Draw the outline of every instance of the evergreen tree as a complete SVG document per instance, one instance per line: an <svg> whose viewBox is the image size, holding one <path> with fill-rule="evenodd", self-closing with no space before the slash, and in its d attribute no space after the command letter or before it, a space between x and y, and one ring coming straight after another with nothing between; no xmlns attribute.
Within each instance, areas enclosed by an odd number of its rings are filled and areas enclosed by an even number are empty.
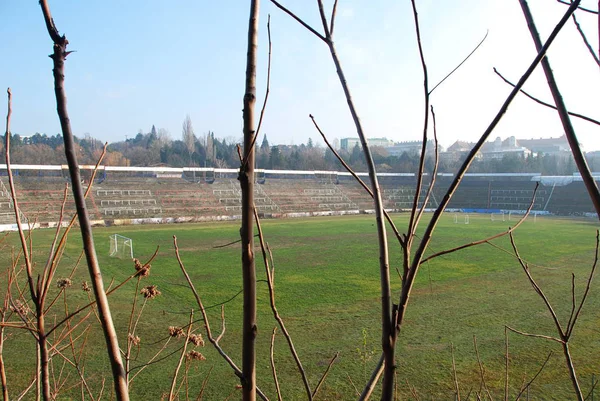
<svg viewBox="0 0 600 401"><path fill-rule="evenodd" d="M263 151L269 152L270 149L269 142L268 142L266 134L265 134L263 138L263 140L261 144L260 149Z"/></svg>

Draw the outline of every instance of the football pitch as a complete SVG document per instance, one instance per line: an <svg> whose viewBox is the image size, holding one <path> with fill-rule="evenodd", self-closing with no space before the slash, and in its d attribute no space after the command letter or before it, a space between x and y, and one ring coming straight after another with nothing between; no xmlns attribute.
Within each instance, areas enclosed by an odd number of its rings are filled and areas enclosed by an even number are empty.
<svg viewBox="0 0 600 401"><path fill-rule="evenodd" d="M481 370L474 347L476 341L486 386L495 400L504 398L505 362L505 325L527 333L558 336L550 315L540 297L534 291L513 253L508 236L431 260L421 266L397 345L398 399L454 399L455 387L453 360L462 400L481 390ZM380 355L380 283L375 221L372 215L262 221L264 234L274 256L276 305L292 337L313 389L333 356L340 353L316 399L355 399L357 388L360 393ZM109 257L110 236L117 233L132 240L135 257L144 262L159 248L149 276L142 279L138 289L133 279L109 297L122 348L126 342L133 297L143 286L156 285L162 294L145 302L138 298L136 310L144 309L135 333L141 338L130 366L134 373L160 349L169 336L169 326L186 326L194 309L194 332L205 334L200 311L179 267L172 242L176 235L182 260L206 307L214 336L221 332L221 305L224 309L226 331L220 345L241 366L241 341L242 289L239 223L220 222L203 224L126 226L94 229L95 242L106 287L114 280L113 287L136 271L131 260ZM566 326L572 307L572 274L577 303L582 297L595 255L597 221L591 220L530 216L513 234L522 258L529 263L530 271L551 302L562 324ZM509 399L515 399L521 390L548 361L528 390L531 399L558 400L575 399L560 345L556 342L508 333ZM571 340L571 351L584 395L591 391L594 378L600 377L600 288L595 280ZM517 216L469 215L447 213L442 217L427 255L491 236L517 223ZM186 364L189 396L194 400L207 376L204 400L238 398L235 387L240 382L207 340L205 346L197 348L207 359ZM258 301L257 384L272 399L276 399L269 358L272 330L277 324L270 309L265 270L257 240L256 256ZM158 359L137 376L131 387L132 399L157 399L168 391L183 341L173 338ZM35 347L29 333L6 329L11 335L3 344L10 385L16 390L25 386L34 374ZM284 400L305 399L302 381L279 328L275 340L274 359ZM92 314L82 327L90 323L85 346L85 371L95 389L101 388L101 377L111 378L103 349L104 339ZM81 281L90 281L83 259L73 275L73 284L53 307L58 320L64 313L65 303L71 311L86 303L88 293L81 290ZM80 258L81 242L75 229L71 235L55 278L68 277ZM388 231L394 303L399 296L402 255L396 238ZM32 233L33 254L36 264L43 267L54 230L39 230ZM5 238L1 257L6 267L19 249L16 234ZM71 388L65 387L63 393L80 399L76 374L71 371ZM406 230L408 214L392 215L401 233ZM54 374L58 379L62 358L54 356Z"/></svg>

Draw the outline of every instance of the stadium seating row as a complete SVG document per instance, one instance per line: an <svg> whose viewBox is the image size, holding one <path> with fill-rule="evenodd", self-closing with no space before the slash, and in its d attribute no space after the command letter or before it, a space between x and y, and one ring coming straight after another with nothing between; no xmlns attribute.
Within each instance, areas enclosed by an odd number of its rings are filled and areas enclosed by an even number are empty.
<svg viewBox="0 0 600 401"><path fill-rule="evenodd" d="M120 176L117 172L104 176L96 182L87 200L88 210L93 219L150 217L211 216L239 216L241 209L241 193L234 175L189 181L185 176L177 177ZM534 198L534 209L561 215L583 215L594 211L582 182L575 181L565 185L543 185L536 191L530 176L519 177L487 176L483 177L466 177L450 201L449 208L520 210L528 208ZM290 214L304 212L366 211L374 209L371 195L351 176L332 179L320 177L295 177L289 172L289 176L284 175L280 178L266 177L256 184L254 198L256 207L259 212L271 214ZM57 221L61 213L61 207L64 201L66 212L62 219L69 218L74 212L72 197L69 191L64 192L68 182L66 178L61 181L54 176L48 177L39 174L34 177L23 175L14 178L21 210L29 219L41 222ZM416 180L413 175L392 177L383 176L380 183L385 209L400 210L410 209L414 201ZM6 188L5 177L0 182L0 224L14 221L13 203ZM429 196L426 208L438 207L438 200L443 197L452 177L439 176ZM420 194L419 205L421 207L428 192L429 180L424 180ZM369 179L365 177L365 183L369 186Z"/></svg>

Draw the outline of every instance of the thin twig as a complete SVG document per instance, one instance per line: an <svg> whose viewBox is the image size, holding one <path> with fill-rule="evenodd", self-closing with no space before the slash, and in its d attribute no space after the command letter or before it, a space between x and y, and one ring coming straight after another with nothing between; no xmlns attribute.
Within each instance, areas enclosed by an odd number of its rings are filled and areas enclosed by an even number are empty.
<svg viewBox="0 0 600 401"><path fill-rule="evenodd" d="M600 237L600 231L597 230L596 235L596 244L594 260L589 277L588 278L586 288L585 290L578 308L573 318L567 326L566 335L569 339L571 335L581 311L589 293L598 262L599 257ZM574 293L574 287L573 290Z"/></svg>
<svg viewBox="0 0 600 401"><path fill-rule="evenodd" d="M275 337L277 329L278 328L274 327L272 333L271 339L270 354L270 359L271 369L276 390L277 396L278 401L282 401L283 400L281 394L281 392L276 370L274 356L274 349Z"/></svg>
<svg viewBox="0 0 600 401"><path fill-rule="evenodd" d="M600 66L600 60L598 56L589 42L578 21L575 14L573 14L572 18L577 29L584 43L592 57L598 66Z"/></svg>
<svg viewBox="0 0 600 401"><path fill-rule="evenodd" d="M174 401L178 395L175 393L175 389L177 381L178 374L184 359L186 355L187 347L192 329L193 315L193 309L190 313L189 323L184 341L184 345L182 348L181 354L176 368L174 372L170 390L168 398L169 401Z"/></svg>
<svg viewBox="0 0 600 401"><path fill-rule="evenodd" d="M257 229L266 272L270 303L271 309L275 319L278 323L281 330L287 342L288 346L296 364L304 385L306 394L309 400L312 400L314 394L311 390L305 370L298 355L291 337L277 309L275 302L275 297L274 280L272 276L274 270L274 266L271 268L269 264L268 250L268 246L265 242L259 217L256 208L253 208L254 212L254 217ZM273 261L271 257L271 265L273 265Z"/></svg>
<svg viewBox="0 0 600 401"><path fill-rule="evenodd" d="M421 194L427 145L427 137L429 118L429 103L430 101L428 79L428 71L421 40L420 27L417 9L415 0L411 0L416 37L423 76L424 106L424 117L422 129L422 138L421 151L419 160L418 171L416 177L415 193L413 198L413 202L410 214L407 232L407 249L406 254L410 253L410 250L418 224L419 209L418 204ZM408 265L406 262L404 274L406 277ZM422 205L424 210L426 205Z"/></svg>
<svg viewBox="0 0 600 401"><path fill-rule="evenodd" d="M493 401L493 397L492 397L486 382L485 379L485 370L479 354L479 353L476 336L474 334L473 337L474 347L478 364L479 368L481 382L486 393L490 401Z"/></svg>
<svg viewBox="0 0 600 401"><path fill-rule="evenodd" d="M250 147L253 149L258 138L262 124L265 111L270 91L271 62L272 48L271 34L270 23L270 13L268 16L267 28L268 36L268 58L267 77L265 95L263 103L260 114L259 121L257 127L256 132L253 137ZM242 170L246 167L248 160L244 160L242 163Z"/></svg>
<svg viewBox="0 0 600 401"><path fill-rule="evenodd" d="M293 18L308 30L315 35L320 39L326 43L328 42L326 38L321 34L301 19L288 9L275 0L271 0L271 4L272 3L277 7Z"/></svg>
<svg viewBox="0 0 600 401"><path fill-rule="evenodd" d="M202 385L198 395L196 399L196 401L200 401L203 399L203 395L207 385L209 379L214 367L214 365L213 365L208 372L205 377L202 383Z"/></svg>
<svg viewBox="0 0 600 401"><path fill-rule="evenodd" d="M241 380L243 380L243 374L242 372L233 361L225 352L219 344L218 339L215 339L212 334L208 317L200 296L192 282L180 256L176 236L173 237L175 253L179 266L187 281L190 289L194 296L202 314L205 328L208 339L217 351L229 365L233 370L236 376ZM268 399L257 386L256 392L264 401L268 401Z"/></svg>
<svg viewBox="0 0 600 401"><path fill-rule="evenodd" d="M569 339L565 336L565 332L562 327L559 320L557 315L550 303L548 299L543 291L536 282L532 276L527 265L520 256L513 234L509 233L510 240L515 254L518 260L530 283L536 292L542 299L547 308L551 315L558 332L561 339L561 343Z"/></svg>
<svg viewBox="0 0 600 401"><path fill-rule="evenodd" d="M434 91L437 88L448 78L455 72L474 54L487 38L488 34L489 34L489 30L488 30L483 38L477 45L459 64L449 73L439 82L429 91L429 95L431 95Z"/></svg>
<svg viewBox="0 0 600 401"><path fill-rule="evenodd" d="M348 171L370 196L373 198L373 192L367 185L356 173L344 160L339 154L328 140L326 136L317 123L313 115L309 113L309 117L310 117L315 127L322 137L324 141L328 147L340 162L344 168ZM405 242L397 228L388 212L384 209L383 211L386 219L398 241L403 248L405 243Z"/></svg>
<svg viewBox="0 0 600 401"><path fill-rule="evenodd" d="M556 106L541 100L537 98L525 91L521 89L520 92L530 99L537 103L555 110L557 110ZM579 113L568 111L568 114L574 117L576 117L592 123L600 126L600 121L597 120ZM496 74L506 83L514 88L515 85L507 79L494 67L493 69Z"/></svg>
<svg viewBox="0 0 600 401"><path fill-rule="evenodd" d="M329 31L331 36L333 36L334 30L334 26L337 12L338 0L335 0L334 3L330 19L330 26Z"/></svg>
<svg viewBox="0 0 600 401"><path fill-rule="evenodd" d="M599 14L599 12L595 10L590 9L579 6L577 8L582 11L594 14ZM556 0L560 3L567 5L572 5L572 1L560 0Z"/></svg>
<svg viewBox="0 0 600 401"><path fill-rule="evenodd" d="M454 347L452 343L451 344L451 350L452 366L453 380L456 399L458 401L462 400L461 399L460 393L460 389L458 381L456 366L454 352Z"/></svg>
<svg viewBox="0 0 600 401"><path fill-rule="evenodd" d="M317 384L314 390L312 395L313 399L317 397L316 396L322 385L326 379L331 368L333 364L339 356L339 352L336 352L336 353L330 361L326 369L321 378Z"/></svg>
<svg viewBox="0 0 600 401"><path fill-rule="evenodd" d="M419 211L415 220L415 230L418 226L420 221L424 213L430 198L433 192L434 187L436 182L437 173L439 165L439 146L437 134L437 127L435 114L433 106L431 104L430 109L432 117L434 136L434 164L429 184L421 207Z"/></svg>
<svg viewBox="0 0 600 401"><path fill-rule="evenodd" d="M522 395L524 391L530 387L532 383L533 383L543 370L550 359L552 355L552 351L551 351L546 358L544 362L541 366L540 368L528 383L525 386L524 385L514 401L518 401Z"/></svg>
<svg viewBox="0 0 600 401"><path fill-rule="evenodd" d="M525 332L512 328L508 326L505 326L507 329L517 334L519 334L523 336L530 337L539 338L556 342L563 344L564 342L563 340L555 337L543 335L529 333Z"/></svg>
<svg viewBox="0 0 600 401"><path fill-rule="evenodd" d="M437 252L423 259L421 263L422 264L431 260L437 257L455 252L461 250L485 243L489 243L490 241L510 234L513 232L525 221L534 205L537 191L540 183L536 183L533 193L532 199L528 208L525 213L514 226L505 231L491 236L481 240L474 241L470 243L461 245L457 247Z"/></svg>
<svg viewBox="0 0 600 401"><path fill-rule="evenodd" d="M505 340L505 366L504 389L504 401L508 401L509 385L509 347L508 330L506 326L505 326L504 330Z"/></svg>

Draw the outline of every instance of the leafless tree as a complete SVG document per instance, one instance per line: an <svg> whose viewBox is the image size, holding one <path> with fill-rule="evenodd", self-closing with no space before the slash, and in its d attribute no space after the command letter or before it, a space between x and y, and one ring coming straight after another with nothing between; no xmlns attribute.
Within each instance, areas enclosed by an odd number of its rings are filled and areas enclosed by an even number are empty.
<svg viewBox="0 0 600 401"><path fill-rule="evenodd" d="M196 139L190 116L187 114L182 125L182 140L185 145L189 155L189 161L190 167L192 164L192 156L195 151L195 145Z"/></svg>

